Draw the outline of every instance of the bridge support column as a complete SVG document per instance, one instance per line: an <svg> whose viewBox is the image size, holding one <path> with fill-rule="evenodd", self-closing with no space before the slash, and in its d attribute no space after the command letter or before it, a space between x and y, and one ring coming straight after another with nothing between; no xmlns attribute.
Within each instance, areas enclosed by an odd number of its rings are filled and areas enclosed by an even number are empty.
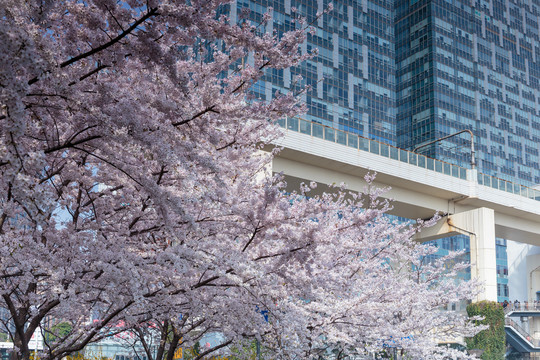
<svg viewBox="0 0 540 360"><path fill-rule="evenodd" d="M496 259L495 228L494 210L487 208L480 208L456 214L445 217L434 226L430 228L424 229L416 235L415 239L421 241L427 241L459 234L468 235L470 239L471 275L472 279L478 279L484 283L484 289L477 297L476 301L486 300L497 301Z"/></svg>
<svg viewBox="0 0 540 360"><path fill-rule="evenodd" d="M497 301L496 259L495 228L494 210L487 208L476 209L448 216L448 223L449 227L458 232L469 235L470 239L471 275L472 279L478 279L484 283L484 291L477 296L477 301L484 300Z"/></svg>

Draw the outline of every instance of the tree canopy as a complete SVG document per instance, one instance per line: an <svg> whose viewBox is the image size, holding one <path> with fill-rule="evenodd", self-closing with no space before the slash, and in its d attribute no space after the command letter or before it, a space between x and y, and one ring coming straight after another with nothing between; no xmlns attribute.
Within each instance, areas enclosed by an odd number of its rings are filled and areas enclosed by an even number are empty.
<svg viewBox="0 0 540 360"><path fill-rule="evenodd" d="M378 198L380 191L368 189L373 178L367 178L366 193L351 194L337 187L332 194L314 195L315 184L305 185L295 193L285 193L281 175L271 173L271 161L277 150L261 151L281 134L276 121L304 110L295 93L277 94L271 99L254 99L249 90L268 69L281 69L299 64L312 55L300 51L307 29L299 18L296 30L280 35L264 33L258 24L229 22L226 2L219 0L138 0L32 1L4 0L0 8L0 213L0 304L10 315L1 321L16 345L15 359L30 359L29 338L44 321L69 324L61 332L42 326L46 346L39 357L44 360L60 359L114 333L148 324L172 330L183 345L192 346L203 333L218 332L226 339L220 347L242 343L247 339L259 339L272 358L293 359L315 357L331 348L362 355L390 346L399 347L415 358L436 359L458 352L436 347L437 337L471 335L477 330L460 314L439 311L445 304L471 298L475 288L471 282L456 283L451 276L466 265L445 268L445 259L427 263L425 258L436 250L409 240L419 226L397 222L384 215L392 205ZM267 311L268 322L257 309Z"/></svg>

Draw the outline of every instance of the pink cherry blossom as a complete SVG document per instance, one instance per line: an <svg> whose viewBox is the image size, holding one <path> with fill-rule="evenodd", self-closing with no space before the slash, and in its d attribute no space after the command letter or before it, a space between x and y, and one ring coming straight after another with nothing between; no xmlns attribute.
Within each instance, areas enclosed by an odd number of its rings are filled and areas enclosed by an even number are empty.
<svg viewBox="0 0 540 360"><path fill-rule="evenodd" d="M467 355L437 346L437 340L471 335L478 331L463 315L440 308L473 297L477 283L455 281L453 276L465 266L459 263L448 270L444 261L425 263L420 260L436 251L409 240L418 227L394 222L384 215L391 205L376 198L375 193L350 194L337 188L334 194L315 194L316 183L290 194L283 191L283 178L266 170L276 151L270 151L272 141L281 135L276 121L304 110L295 94L278 94L275 99L257 100L249 98L250 87L269 69L291 68L311 56L300 51L307 29L288 32L279 39L272 34L260 34L257 25L244 21L237 25L222 14L230 4L220 0L33 1L3 0L0 10L0 305L10 315L0 319L0 332L8 331L16 347L13 359L30 359L29 340L38 327L44 333L45 345L39 357L44 360L60 359L118 331L146 328L174 328L178 343L190 347L203 332L219 332L230 346L258 338L273 359L309 359L332 349L363 356L392 344L418 360ZM53 332L55 323L68 322L72 329L65 337ZM268 311L267 323L256 309Z"/></svg>

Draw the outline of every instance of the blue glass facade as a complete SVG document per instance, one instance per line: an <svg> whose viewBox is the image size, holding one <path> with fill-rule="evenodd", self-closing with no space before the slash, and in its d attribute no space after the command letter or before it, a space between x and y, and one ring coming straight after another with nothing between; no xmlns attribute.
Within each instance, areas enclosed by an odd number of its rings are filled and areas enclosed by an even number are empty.
<svg viewBox="0 0 540 360"><path fill-rule="evenodd" d="M496 240L496 260L497 282L497 293L499 302L503 302L506 300L510 301L509 295L508 280L508 268L507 245L507 240L498 238Z"/></svg>
<svg viewBox="0 0 540 360"><path fill-rule="evenodd" d="M540 73L539 13L540 5L538 1L523 2L497 1L462 1L428 0L422 1L397 1L396 20L397 101L398 105L397 128L398 146L411 149L418 144L466 129L474 132L479 172L530 186L540 183L539 159L540 119L538 92ZM469 135L465 134L423 149L430 156L461 165L469 163Z"/></svg>
<svg viewBox="0 0 540 360"><path fill-rule="evenodd" d="M304 83L313 88L303 98L307 106L305 119L411 150L423 143L466 129L474 132L478 168L482 173L529 186L540 183L540 114L538 90L540 83L540 1L517 2L490 0L459 1L433 0L346 0L335 2L333 11L319 18L315 15L327 7L329 0L238 0L230 9L231 18L237 21L243 8L251 9L250 20L259 23L263 14L271 10L273 20L263 31L281 33L299 26L294 20L300 15L315 27L301 50L305 52L317 48L318 56L291 69L267 71L264 78L252 87L256 96L262 99L269 98L276 90L288 92L300 85L294 81L296 75L302 75ZM463 166L470 164L469 134L462 134L419 150L429 156Z"/></svg>
<svg viewBox="0 0 540 360"><path fill-rule="evenodd" d="M391 144L396 145L396 79L394 35L394 2L389 0L373 1L356 1L352 0L333 2L335 10L317 20L316 13L325 10L330 0L239 0L230 12L233 21L245 6L251 10L251 21L258 22L263 14L271 7L274 21L266 26L265 31L270 32L276 31L278 35L297 26L294 20L297 16L305 17L316 29L313 34L309 34L302 51L318 50L318 56L291 69L267 71L264 79L255 85L253 90L258 98L265 99L271 97L277 90L285 92L295 89L294 79L299 74L304 79L300 85L309 85L312 89L304 97L308 112L303 117L309 120Z"/></svg>
<svg viewBox="0 0 540 360"><path fill-rule="evenodd" d="M436 246L438 249L437 253L432 256L434 259L448 255L452 251L464 251L460 258L457 258L456 261L463 262L467 263L470 262L470 238L465 235L459 235L430 241L429 244ZM467 280L471 279L470 268L464 273L460 274L460 277Z"/></svg>
<svg viewBox="0 0 540 360"><path fill-rule="evenodd" d="M419 145L465 129L471 130L475 137L478 169L482 173L529 186L540 183L539 159L540 137L540 116L538 98L540 61L539 26L540 2L480 1L449 1L441 0L407 1L398 0L396 8L397 114L397 145L410 150ZM468 133L426 147L421 150L426 155L463 166L470 162L470 154ZM499 301L509 300L506 240L496 239L497 288Z"/></svg>
<svg viewBox="0 0 540 360"><path fill-rule="evenodd" d="M313 89L303 96L308 110L304 117L308 120L410 150L417 146L466 129L474 134L478 168L481 173L528 186L540 183L540 94L540 1L478 0L342 0L335 2L333 11L319 18L315 15L326 9L330 0L238 0L229 11L234 22L243 8L250 8L252 21L259 23L263 14L271 10L274 19L263 31L281 33L298 26L294 19L298 16L304 17L316 28L302 47L303 52L319 49L316 57L292 69L267 71L264 78L253 87L254 94L261 99L269 98L277 91L288 92L300 85L308 85ZM470 136L466 133L422 148L419 152L434 158L465 167L470 164ZM506 241L497 239L497 267L500 301L508 298L506 249ZM461 237L436 241L443 254L446 242L469 248ZM302 84L294 85L296 75L302 75Z"/></svg>

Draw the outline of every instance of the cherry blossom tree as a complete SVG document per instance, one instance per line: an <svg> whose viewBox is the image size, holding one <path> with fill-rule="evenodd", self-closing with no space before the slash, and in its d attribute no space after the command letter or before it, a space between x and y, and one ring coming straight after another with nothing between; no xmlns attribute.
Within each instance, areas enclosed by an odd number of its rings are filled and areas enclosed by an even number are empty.
<svg viewBox="0 0 540 360"><path fill-rule="evenodd" d="M362 356L390 345L401 348L415 358L441 358L454 352L436 346L438 337L472 335L476 330L459 314L439 310L448 303L472 298L473 283L453 281L452 274L463 266L449 270L441 263L425 263L421 260L435 250L409 240L419 226L392 222L384 215L391 205L378 199L378 190L353 195L337 188L334 194L313 195L313 184L286 195L282 178L268 170L276 150L263 151L280 133L275 121L303 110L294 94L276 94L273 99L254 99L249 90L266 69L291 67L311 56L300 51L306 29L299 19L298 28L279 37L262 32L264 24L231 23L225 15L229 6L222 0L167 1L141 0L29 1L5 0L0 7L0 157L0 306L10 315L0 319L16 347L12 359L30 359L29 341L34 331L44 331L45 347L39 358L59 359L105 337L146 324L160 328L176 340L158 354L160 360L180 345L190 346L206 333L219 332L226 341L200 356L249 339L258 339L275 358L311 358L333 349ZM55 332L60 322L70 324L69 331Z"/></svg>

